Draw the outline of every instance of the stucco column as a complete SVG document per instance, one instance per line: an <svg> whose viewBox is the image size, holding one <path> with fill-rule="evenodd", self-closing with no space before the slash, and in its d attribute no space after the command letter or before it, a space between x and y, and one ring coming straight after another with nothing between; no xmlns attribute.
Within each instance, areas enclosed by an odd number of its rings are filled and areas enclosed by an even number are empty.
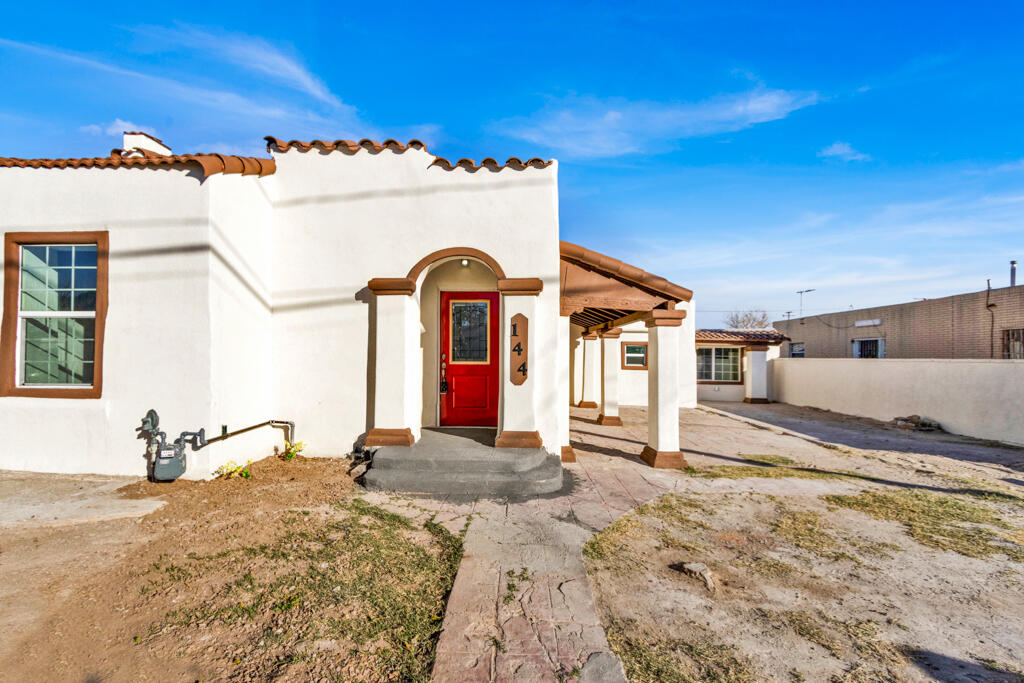
<svg viewBox="0 0 1024 683"><path fill-rule="evenodd" d="M599 365L600 355L599 340L596 333L583 334L580 350L576 353L581 362L582 374L582 388L577 406L583 408L598 408L600 385Z"/></svg>
<svg viewBox="0 0 1024 683"><path fill-rule="evenodd" d="M622 421L619 415L618 386L618 377L621 363L619 338L621 334L621 329L617 328L600 333L601 358L601 411L597 422L603 425L622 426Z"/></svg>
<svg viewBox="0 0 1024 683"><path fill-rule="evenodd" d="M413 415L420 372L417 363L419 329L417 303L413 296L413 286L408 281L378 279L370 281L369 286L376 296L375 364L374 389L374 422L364 444L368 447L395 446L411 446L419 435L420 427L418 417Z"/></svg>
<svg viewBox="0 0 1024 683"><path fill-rule="evenodd" d="M536 314L537 298L541 288L540 281L535 279L521 279L536 284L532 287L522 284L502 286L504 281L499 281L499 289L502 293L502 333L500 345L502 398L501 407L502 415L500 432L495 443L496 448L541 448L543 444L537 428L535 395L537 358L540 353L550 352L550 349L539 349L533 342L538 338L537 331L542 322ZM522 321L518 316L526 317L526 342L521 353L514 353L511 342L514 319ZM526 379L518 384L513 382L513 377L522 362L526 363ZM523 330L517 328L519 339L523 339Z"/></svg>
<svg viewBox="0 0 1024 683"><path fill-rule="evenodd" d="M684 311L665 311L655 310L647 321L648 333L648 442L640 457L654 468L683 468L686 463L679 449L679 335Z"/></svg>
<svg viewBox="0 0 1024 683"><path fill-rule="evenodd" d="M576 462L575 453L571 446L569 405L570 401L570 388L572 380L572 370L570 362L571 345L570 316L560 316L558 322L558 345L556 369L559 375L558 410L558 427L561 458L563 462Z"/></svg>
<svg viewBox="0 0 1024 683"><path fill-rule="evenodd" d="M767 345L752 345L746 347L746 371L744 377L744 402L751 403L769 403L768 394L767 371Z"/></svg>

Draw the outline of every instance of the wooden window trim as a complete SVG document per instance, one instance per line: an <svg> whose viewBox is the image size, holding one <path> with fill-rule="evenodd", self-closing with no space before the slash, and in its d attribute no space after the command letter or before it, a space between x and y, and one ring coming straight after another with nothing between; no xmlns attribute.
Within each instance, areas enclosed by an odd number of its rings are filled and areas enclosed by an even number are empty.
<svg viewBox="0 0 1024 683"><path fill-rule="evenodd" d="M720 345L697 346L698 349L730 348L740 348L739 377L739 381L697 380L697 385L728 385L735 386L745 384L744 365L744 360L747 356L745 347L734 345Z"/></svg>
<svg viewBox="0 0 1024 683"><path fill-rule="evenodd" d="M40 398L93 399L102 397L104 332L108 305L108 273L109 231L74 231L70 232L7 232L4 238L3 318L0 322L0 396ZM18 339L18 302L20 282L20 246L25 245L49 245L54 244L97 244L97 271L93 384L85 388L65 387L54 388L17 386L16 354Z"/></svg>
<svg viewBox="0 0 1024 683"><path fill-rule="evenodd" d="M623 370L631 370L644 371L648 370L649 360L649 342L643 341L622 341L620 345L620 368ZM629 367L626 363L626 345L633 346L641 346L645 347L644 356L644 366L639 366L633 365Z"/></svg>

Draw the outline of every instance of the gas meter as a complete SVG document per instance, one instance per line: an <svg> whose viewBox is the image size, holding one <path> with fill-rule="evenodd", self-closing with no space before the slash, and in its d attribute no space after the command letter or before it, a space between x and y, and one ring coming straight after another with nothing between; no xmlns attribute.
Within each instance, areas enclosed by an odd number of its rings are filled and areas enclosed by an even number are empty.
<svg viewBox="0 0 1024 683"><path fill-rule="evenodd" d="M201 428L198 432L183 431L173 443L167 443L165 432L159 430L159 417L155 409L150 409L142 420L141 426L135 430L139 433L139 438L147 439L147 452L146 450L148 476L151 481L172 481L184 474L187 465L185 451L186 444L190 444L193 452L206 445L205 429Z"/></svg>

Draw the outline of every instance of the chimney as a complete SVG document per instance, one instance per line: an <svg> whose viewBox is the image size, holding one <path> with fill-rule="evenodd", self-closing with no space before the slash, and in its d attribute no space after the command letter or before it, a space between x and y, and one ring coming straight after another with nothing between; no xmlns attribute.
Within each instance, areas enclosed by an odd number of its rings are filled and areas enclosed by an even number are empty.
<svg viewBox="0 0 1024 683"><path fill-rule="evenodd" d="M1010 260L1010 287L1016 286L1016 272L1017 260Z"/></svg>
<svg viewBox="0 0 1024 683"><path fill-rule="evenodd" d="M126 132L123 133L123 140L122 149L129 153L132 149L162 155L171 155L171 149L160 140L154 136L144 132Z"/></svg>

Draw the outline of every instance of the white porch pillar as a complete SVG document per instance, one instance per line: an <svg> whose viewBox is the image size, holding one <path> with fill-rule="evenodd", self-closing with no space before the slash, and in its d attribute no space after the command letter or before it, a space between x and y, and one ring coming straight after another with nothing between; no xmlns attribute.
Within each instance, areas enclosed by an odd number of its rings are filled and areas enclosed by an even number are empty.
<svg viewBox="0 0 1024 683"><path fill-rule="evenodd" d="M570 401L570 389L573 372L570 361L571 347L570 316L560 316L558 323L558 359L556 368L559 376L558 411L558 422L559 442L562 462L576 462L575 453L571 446L569 405Z"/></svg>
<svg viewBox="0 0 1024 683"><path fill-rule="evenodd" d="M752 345L746 347L746 370L744 380L744 403L769 403L768 394L767 363L767 345Z"/></svg>
<svg viewBox="0 0 1024 683"><path fill-rule="evenodd" d="M583 334L581 347L582 381L582 389L577 406L583 408L598 408L600 385L599 363L600 353L599 340L596 333Z"/></svg>
<svg viewBox="0 0 1024 683"><path fill-rule="evenodd" d="M621 334L621 329L617 328L600 333L601 358L601 411L597 422L602 425L621 426L623 422L619 416L618 385L618 377L621 363L619 338Z"/></svg>
<svg viewBox="0 0 1024 683"><path fill-rule="evenodd" d="M679 449L679 343L680 327L686 311L664 310L655 309L647 321L648 333L648 442L640 457L654 468L683 468L686 463Z"/></svg>
<svg viewBox="0 0 1024 683"><path fill-rule="evenodd" d="M367 435L365 443L366 447L397 446L411 446L420 435L420 425L416 407L416 399L419 394L420 373L418 359L419 318L412 283L406 280L390 279L370 280L369 287L376 297L375 363L374 390L374 415L373 426Z"/></svg>
<svg viewBox="0 0 1024 683"><path fill-rule="evenodd" d="M536 357L547 350L538 349L533 342L538 338L536 331L541 323L536 314L537 295L541 290L542 285L540 279L524 278L520 279L499 280L499 289L502 293L502 332L500 344L500 368L502 393L500 431L495 442L496 448L541 448L543 444L537 428L535 389ZM527 321L525 350L522 356L527 366L526 380L519 384L514 384L510 340L512 329L512 319L518 314L524 315Z"/></svg>

